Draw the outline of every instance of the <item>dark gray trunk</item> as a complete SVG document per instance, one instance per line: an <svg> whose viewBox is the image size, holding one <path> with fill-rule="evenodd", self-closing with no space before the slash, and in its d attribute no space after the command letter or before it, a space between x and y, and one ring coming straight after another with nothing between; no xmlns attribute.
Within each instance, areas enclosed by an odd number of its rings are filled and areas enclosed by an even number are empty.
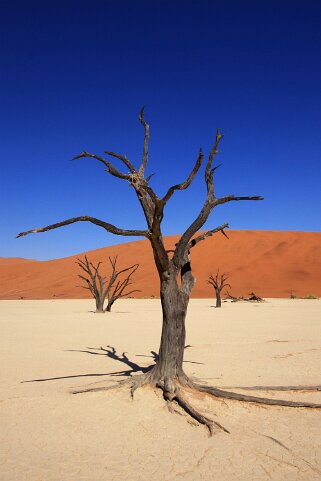
<svg viewBox="0 0 321 481"><path fill-rule="evenodd" d="M107 312L111 312L111 309L114 302L108 302L106 310Z"/></svg>
<svg viewBox="0 0 321 481"><path fill-rule="evenodd" d="M221 306L221 293L220 289L215 289L216 293L216 308L222 307Z"/></svg>
<svg viewBox="0 0 321 481"><path fill-rule="evenodd" d="M103 313L104 311L103 307L104 303L104 299L100 297L96 297L95 299L96 303L96 313Z"/></svg>
<svg viewBox="0 0 321 481"><path fill-rule="evenodd" d="M175 381L184 382L187 378L183 371L183 361L185 341L186 334L185 329L185 321L189 299L179 288L175 276L161 282L161 299L163 318L161 339L157 363L151 372L151 382L163 388L165 397L171 398L175 394L173 390Z"/></svg>

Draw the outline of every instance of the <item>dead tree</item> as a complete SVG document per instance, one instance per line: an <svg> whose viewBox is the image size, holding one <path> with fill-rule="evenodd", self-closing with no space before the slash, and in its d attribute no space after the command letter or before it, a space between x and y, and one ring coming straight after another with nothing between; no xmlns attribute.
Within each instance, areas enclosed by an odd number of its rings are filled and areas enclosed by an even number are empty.
<svg viewBox="0 0 321 481"><path fill-rule="evenodd" d="M258 302L262 302L263 300L264 299L258 296L253 292L249 294L249 298L247 299L246 300Z"/></svg>
<svg viewBox="0 0 321 481"><path fill-rule="evenodd" d="M96 266L85 256L84 260L78 258L76 263L86 274L78 276L85 282L85 286L80 286L90 291L96 303L96 312L99 313L110 312L112 306L116 300L122 297L125 297L135 292L139 292L136 290L126 291L127 287L132 284L132 276L136 271L138 267L138 263L124 269L117 271L117 256L108 258L111 266L111 273L107 281L107 277L103 277L100 271L101 261ZM125 278L121 281L119 277L126 272ZM106 310L104 307L106 297L108 301Z"/></svg>
<svg viewBox="0 0 321 481"><path fill-rule="evenodd" d="M205 179L206 193L204 201L197 216L181 236L172 255L166 252L161 228L165 207L176 191L188 189L203 163L204 157L202 148L190 173L184 181L170 187L162 198L158 195L150 185L151 175L145 175L149 154L149 126L144 117L144 108L138 118L144 129L144 138L142 160L137 169L126 156L110 151L106 151L107 156L119 160L125 167L125 172L118 169L104 157L84 151L73 159L90 158L103 164L110 175L129 183L135 192L143 210L147 225L145 229L127 230L91 216L74 217L54 224L20 233L18 237L47 231L78 222L90 222L116 235L145 237L150 242L160 282L160 295L163 317L161 338L157 362L145 373L129 380L132 395L139 386L148 385L161 389L168 403L175 401L191 416L208 427L211 433L217 423L199 413L188 401L187 397L189 390L200 391L218 397L258 403L291 406L321 407L321 405L264 398L236 393L198 384L187 376L183 369L183 362L185 339L185 319L190 296L195 282L192 272L188 252L202 241L218 232L224 233L224 229L229 228L227 223L201 234L197 234L209 217L214 208L230 202L263 200L261 196L242 196L228 195L218 198L214 184L214 174L219 165L213 166L214 159L218 152L219 144L223 137L218 129L212 148L205 163Z"/></svg>
<svg viewBox="0 0 321 481"><path fill-rule="evenodd" d="M248 295L251 296L247 298L242 295L243 296L238 297L232 296L228 291L227 293L227 298L231 300L233 302L237 302L241 301L246 302L263 302L264 300L264 299L258 296L253 292Z"/></svg>
<svg viewBox="0 0 321 481"><path fill-rule="evenodd" d="M133 274L134 274L140 265L136 264L128 268L118 272L115 276L115 280L111 287L108 291L107 298L107 303L106 312L110 312L113 305L115 301L121 298L126 297L135 292L141 292L137 289L128 291L127 288L133 283L132 278ZM119 275L120 274L127 271L129 271L123 280L117 280Z"/></svg>
<svg viewBox="0 0 321 481"><path fill-rule="evenodd" d="M212 285L215 290L216 296L216 308L220 308L221 306L221 292L223 288L228 286L231 288L230 284L226 282L228 278L224 273L220 275L219 274L219 270L218 270L215 276L211 275L210 275L208 280L207 282Z"/></svg>
<svg viewBox="0 0 321 481"><path fill-rule="evenodd" d="M244 300L244 297L243 296L239 297L236 297L230 294L228 290L226 296L226 298L231 300L233 302L237 302L241 300Z"/></svg>

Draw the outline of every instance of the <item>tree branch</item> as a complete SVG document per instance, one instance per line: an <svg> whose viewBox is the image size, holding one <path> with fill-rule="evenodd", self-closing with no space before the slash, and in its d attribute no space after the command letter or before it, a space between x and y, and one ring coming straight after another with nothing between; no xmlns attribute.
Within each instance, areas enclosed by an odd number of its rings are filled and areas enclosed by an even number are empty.
<svg viewBox="0 0 321 481"><path fill-rule="evenodd" d="M152 188L148 185L146 181L142 182L140 182L139 187L136 191L137 193L140 187L142 189L148 194L150 198L153 202L153 203L155 207L155 204L159 203L159 199L160 200L157 195ZM135 179L134 175L133 177L132 175L133 180Z"/></svg>
<svg viewBox="0 0 321 481"><path fill-rule="evenodd" d="M198 232L207 220L214 206L213 200L209 198L209 194L206 200L201 211L197 217L187 229L181 237L179 241L176 246L175 252L172 259L176 269L180 269L183 261L184 255L189 243L192 236Z"/></svg>
<svg viewBox="0 0 321 481"><path fill-rule="evenodd" d="M141 290L136 289L128 292L125 292L127 293L121 295L120 297L124 297L127 296L127 297L131 294L137 292L141 292Z"/></svg>
<svg viewBox="0 0 321 481"><path fill-rule="evenodd" d="M196 232L199 231L207 220L211 212L216 205L216 200L214 194L214 188L213 175L216 168L212 168L213 159L218 152L218 145L223 136L218 129L216 133L215 141L209 155L205 170L205 180L207 188L207 196L202 208L198 216L186 230L179 240L172 260L177 270L180 269L182 264L185 251L188 247L189 241Z"/></svg>
<svg viewBox="0 0 321 481"><path fill-rule="evenodd" d="M222 198L214 198L214 191L210 188L205 202L201 211L197 218L194 221L187 229L180 239L177 245L173 258L174 264L178 270L182 261L185 249L186 249L191 238L205 223L214 207L218 205L226 203L232 201L241 201L245 200L254 201L263 200L263 197L259 196L248 196L242 197L230 195ZM211 172L214 170L212 168Z"/></svg>
<svg viewBox="0 0 321 481"><path fill-rule="evenodd" d="M219 166L212 168L212 164L215 156L218 152L218 146L220 141L222 140L223 136L220 132L219 129L217 129L215 141L213 146L210 152L208 160L206 165L205 172L205 180L207 187L207 192L209 197L213 198L214 196L214 187L213 176L214 172Z"/></svg>
<svg viewBox="0 0 321 481"><path fill-rule="evenodd" d="M207 282L213 286L216 291L218 289L220 292L224 289L222 288L229 286L231 289L231 285L228 283L226 283L226 282L228 278L223 272L219 278L219 268L215 276L212 273L209 277L207 281Z"/></svg>
<svg viewBox="0 0 321 481"><path fill-rule="evenodd" d="M143 154L142 162L139 169L139 174L143 176L144 176L144 172L148 161L148 153L149 133L149 126L146 122L144 118L144 108L143 106L139 114L139 120L142 125L143 125L145 133L144 139Z"/></svg>
<svg viewBox="0 0 321 481"><path fill-rule="evenodd" d="M127 157L116 153L111 151L105 151L106 154L110 156L118 159L122 161L128 168L131 172L131 173L135 173L136 171L134 167Z"/></svg>
<svg viewBox="0 0 321 481"><path fill-rule="evenodd" d="M133 290L128 292L124 292L127 287L132 284L131 277L136 271L140 265L135 264L118 272L114 271L114 266L116 266L116 258L114 258L113 270L114 275L113 277L113 281L110 286L106 292L108 299L107 311L110 311L112 306L117 299L124 297L130 294L138 290ZM121 274L127 271L131 271L127 275L121 282L119 279L115 287L114 283Z"/></svg>
<svg viewBox="0 0 321 481"><path fill-rule="evenodd" d="M257 201L264 200L264 198L260 196L243 196L245 197L239 196L230 195L224 197L215 199L215 205L218 205L226 203L232 201L245 201L243 200Z"/></svg>
<svg viewBox="0 0 321 481"><path fill-rule="evenodd" d="M82 288L87 290L91 290L90 291L92 294L92 289L90 287L88 283L88 286L76 285L77 288Z"/></svg>
<svg viewBox="0 0 321 481"><path fill-rule="evenodd" d="M78 222L90 222L103 228L107 231L112 233L116 235L131 236L136 236L149 237L149 232L142 230L129 230L121 229L113 225L93 217L87 216L82 216L78 217L72 218L61 222L50 225L44 227L23 232L19 233L16 237L17 238L33 233L37 233L44 232L55 229L60 227Z"/></svg>
<svg viewBox="0 0 321 481"><path fill-rule="evenodd" d="M101 264L101 262L98 263L97 268L88 260L87 256L85 256L85 260L83 260L79 258L77 258L76 264L86 273L88 277L86 278L86 277L82 275L77 275L86 282L88 287L87 288L91 291L92 295L95 299L97 299L99 295L99 291L97 285L97 274L99 278L100 281L100 277L98 271L99 267ZM91 267L93 268L95 272L92 271ZM90 279L88 279L89 276Z"/></svg>
<svg viewBox="0 0 321 481"><path fill-rule="evenodd" d="M127 268L125 268L117 272L117 275L119 275L129 270L133 269L133 270L129 275L129 277L138 269L139 265L140 264L133 264L133 265Z"/></svg>
<svg viewBox="0 0 321 481"><path fill-rule="evenodd" d="M226 223L222 225L206 232L203 234L191 240L189 244L188 243L188 248L189 250L193 247L199 242L209 237L218 232L221 232L227 239L228 237L224 231L224 229L229 228L229 225L230 224Z"/></svg>
<svg viewBox="0 0 321 481"><path fill-rule="evenodd" d="M166 194L162 199L162 201L165 205L172 196L175 190L184 190L188 188L191 184L199 169L203 161L204 157L202 150L201 148L199 154L199 155L195 164L192 170L187 179L183 182L179 184L177 184L169 188Z"/></svg>
<svg viewBox="0 0 321 481"><path fill-rule="evenodd" d="M93 158L104 164L107 168L107 171L112 175L119 178L126 180L130 180L130 174L124 174L117 169L109 162L103 158L95 154L92 154L88 152L84 151L82 153L72 158L72 160L76 160L80 158L89 157ZM125 158L117 154L114 154L114 156L121 159L122 160ZM110 155L114 153L110 153L109 155Z"/></svg>
<svg viewBox="0 0 321 481"><path fill-rule="evenodd" d="M109 255L109 261L111 265L112 269L111 276L110 274L109 280L107 286L104 291L102 291L103 298L105 299L107 295L108 297L109 295L110 289L111 289L117 277L116 268L117 259L117 255L113 257L110 257Z"/></svg>

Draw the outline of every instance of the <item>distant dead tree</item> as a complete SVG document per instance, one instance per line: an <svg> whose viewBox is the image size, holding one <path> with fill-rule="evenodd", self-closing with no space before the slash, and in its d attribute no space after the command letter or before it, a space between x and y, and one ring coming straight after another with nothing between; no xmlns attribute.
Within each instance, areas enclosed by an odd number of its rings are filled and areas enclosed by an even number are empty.
<svg viewBox="0 0 321 481"><path fill-rule="evenodd" d="M263 300L264 299L258 296L253 292L252 291L249 295L249 298L247 299L246 300L258 302L262 302Z"/></svg>
<svg viewBox="0 0 321 481"><path fill-rule="evenodd" d="M195 283L188 251L217 232L224 233L224 229L229 228L227 223L202 233L198 233L206 222L214 208L231 202L263 200L261 196L244 196L226 195L219 197L215 189L214 174L220 165L213 166L223 136L218 129L206 161L204 171L205 197L196 216L183 233L177 243L173 254L166 251L162 231L162 224L166 206L175 193L185 190L191 185L204 161L204 155L201 148L190 172L182 182L170 186L163 196L159 196L151 186L150 181L153 174L145 175L149 157L149 126L144 117L144 108L139 113L139 120L144 130L144 137L142 159L138 168L125 156L111 151L104 151L108 158L85 151L76 156L74 160L82 158L94 159L103 165L108 174L128 183L136 195L145 217L146 225L145 229L124 229L92 216L82 216L71 218L39 228L21 232L17 237L48 231L79 222L88 222L96 225L110 233L124 236L145 237L151 246L160 284L160 296L162 311L162 331L157 361L148 371L127 380L133 394L137 388L148 385L161 390L169 406L176 401L186 412L200 423L206 425L211 433L215 426L225 430L220 424L197 411L188 400L189 394L201 392L219 398L225 398L248 402L299 407L321 407L321 404L264 398L200 384L186 374L183 368L184 349L186 336L185 322L189 300ZM124 165L124 171L120 170L110 162L110 158L116 159ZM171 163L175 164L173 168L178 165L177 160L171 157ZM94 197L96 188L94 185L90 194ZM177 141L177 131L172 134ZM186 213L180 211L180 216ZM126 382L121 380L122 385Z"/></svg>
<svg viewBox="0 0 321 481"><path fill-rule="evenodd" d="M227 296L226 298L231 300L233 302L237 302L244 299L242 295L242 297L238 297L234 296L228 291L227 290L226 296Z"/></svg>
<svg viewBox="0 0 321 481"><path fill-rule="evenodd" d="M134 273L135 273L139 266L140 265L137 264L116 273L115 281L108 293L107 298L108 302L107 303L106 312L110 312L113 305L115 301L123 297L127 297L131 294L135 292L139 292L141 291L136 289L131 291L126 290L129 286L133 284L132 277ZM127 274L123 280L117 280L119 275L127 271Z"/></svg>
<svg viewBox="0 0 321 481"><path fill-rule="evenodd" d="M223 272L223 274L219 274L219 269L214 277L212 274L209 277L207 282L212 285L215 290L216 296L216 308L222 307L221 306L221 291L227 286L231 288L230 284L226 282L228 278Z"/></svg>
<svg viewBox="0 0 321 481"><path fill-rule="evenodd" d="M231 295L227 290L227 298L231 300L232 302L247 301L261 302L265 300L264 299L258 296L253 292L249 294L249 297L244 297L243 295L239 297L238 297Z"/></svg>
<svg viewBox="0 0 321 481"><path fill-rule="evenodd" d="M95 265L85 256L84 260L78 258L76 263L85 273L85 275L78 275L87 285L81 287L90 291L96 303L96 312L99 313L110 312L113 304L118 299L122 297L126 297L135 292L138 292L138 290L127 291L126 289L132 284L132 277L138 268L138 263L118 271L117 268L117 256L108 258L111 266L111 272L108 278L101 274L100 269L102 262L100 261ZM107 297L107 306L104 310L104 305ZM126 274L122 281L120 278L124 273Z"/></svg>

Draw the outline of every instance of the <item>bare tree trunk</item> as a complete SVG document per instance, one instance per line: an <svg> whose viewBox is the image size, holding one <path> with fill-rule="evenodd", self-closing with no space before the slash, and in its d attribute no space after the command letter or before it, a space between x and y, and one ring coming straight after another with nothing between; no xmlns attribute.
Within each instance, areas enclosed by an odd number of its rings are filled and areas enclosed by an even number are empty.
<svg viewBox="0 0 321 481"><path fill-rule="evenodd" d="M221 290L219 289L215 289L216 295L216 308L220 308L221 306Z"/></svg>
<svg viewBox="0 0 321 481"><path fill-rule="evenodd" d="M188 303L188 298L179 289L176 278L172 278L161 282L161 287L160 292L163 317L162 331L158 361L150 373L150 383L163 388L165 398L170 400L176 395L175 386L175 382L183 383L188 379L183 371L183 361L185 341L186 334L185 329L185 321Z"/></svg>
<svg viewBox="0 0 321 481"><path fill-rule="evenodd" d="M96 301L96 313L104 313L104 307L103 309L104 302L104 298L102 297L98 297L94 300Z"/></svg>
<svg viewBox="0 0 321 481"><path fill-rule="evenodd" d="M216 308L220 308L221 306L221 292L223 288L228 286L231 287L230 284L226 283L226 280L229 278L224 274L219 275L219 269L214 277L214 275L210 275L208 281L208 283L212 285L215 290L216 296Z"/></svg>
<svg viewBox="0 0 321 481"><path fill-rule="evenodd" d="M132 276L136 271L138 267L138 263L118 271L116 266L117 262L117 256L109 257L109 259L111 266L111 274L107 283L106 277L103 277L100 272L101 260L96 266L85 256L84 260L78 258L76 263L85 273L85 275L77 275L85 282L85 286L79 286L90 291L96 303L96 313L110 312L113 304L119 298L127 296L137 290L126 291L127 287L132 284ZM123 280L118 280L119 276L127 271L127 274ZM108 304L106 310L104 310L104 305L106 297L108 298Z"/></svg>
<svg viewBox="0 0 321 481"><path fill-rule="evenodd" d="M171 266L168 271L163 271L159 270L160 280L160 294L163 318L161 339L158 359L154 368L152 369L150 382L155 385L162 388L165 399L171 400L176 397L179 391L179 385L184 385L189 384L189 380L183 370L183 365L184 351L186 335L185 322L189 300L195 281L192 274L189 256L189 250L186 249L183 256L183 260L180 272L180 287L177 282L178 272Z"/></svg>
<svg viewBox="0 0 321 481"><path fill-rule="evenodd" d="M111 312L111 309L114 302L108 302L106 309L107 312Z"/></svg>

